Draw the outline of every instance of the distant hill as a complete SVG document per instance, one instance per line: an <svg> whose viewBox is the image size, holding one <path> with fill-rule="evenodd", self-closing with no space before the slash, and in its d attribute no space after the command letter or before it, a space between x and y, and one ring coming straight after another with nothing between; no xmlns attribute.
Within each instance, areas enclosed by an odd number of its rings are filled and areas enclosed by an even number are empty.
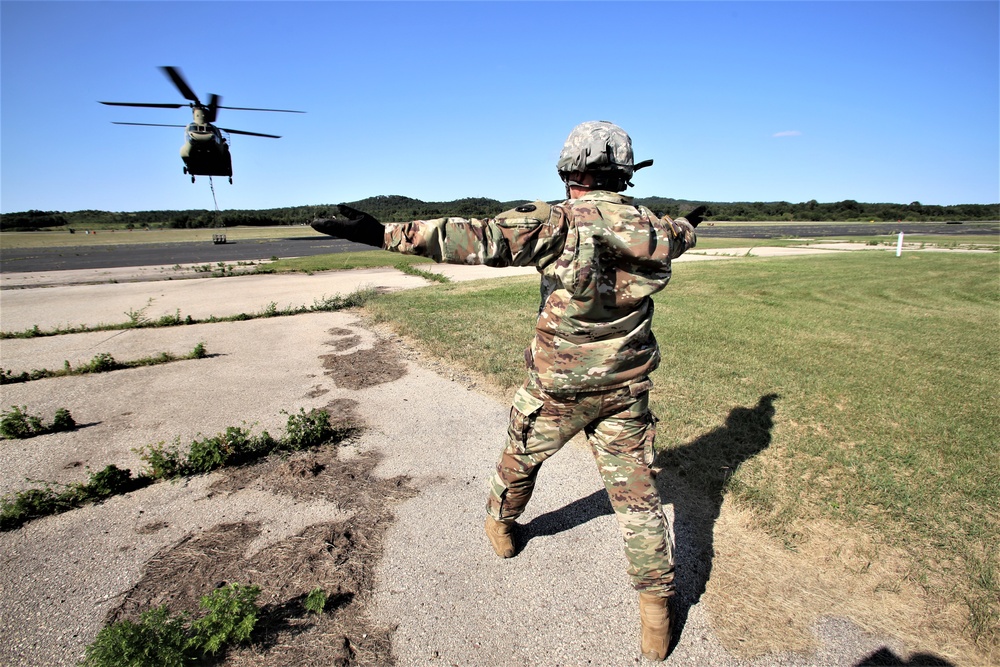
<svg viewBox="0 0 1000 667"><path fill-rule="evenodd" d="M658 215L680 216L702 203L708 207L707 220L750 221L945 221L969 221L1000 220L1000 204L970 204L946 206L920 204L862 203L852 200L830 203L820 203L814 200L802 203L776 202L706 202L658 197L647 197L634 200L650 208ZM30 211L0 215L0 230L101 226L181 228L291 225L306 224L318 217L331 217L337 211L333 204L324 204L257 210L228 210L217 212L206 210L161 210L120 213L91 210L68 212ZM525 203L529 200L500 201L484 197L466 198L445 202L429 202L398 195L381 195L347 203L386 222L395 222L453 216L486 218Z"/></svg>

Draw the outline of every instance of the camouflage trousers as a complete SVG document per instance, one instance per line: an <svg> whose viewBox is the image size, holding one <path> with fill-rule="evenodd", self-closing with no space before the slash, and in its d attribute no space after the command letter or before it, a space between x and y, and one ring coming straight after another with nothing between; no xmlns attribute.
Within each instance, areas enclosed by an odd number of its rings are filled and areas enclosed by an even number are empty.
<svg viewBox="0 0 1000 667"><path fill-rule="evenodd" d="M664 516L651 467L656 420L648 408L649 381L636 382L630 387L565 396L549 395L529 380L515 395L508 430L508 440L491 479L486 511L497 521L512 522L521 515L532 494L541 464L580 431L584 431L596 461L625 542L629 575L636 590L667 596L674 592L674 568L670 531Z"/></svg>

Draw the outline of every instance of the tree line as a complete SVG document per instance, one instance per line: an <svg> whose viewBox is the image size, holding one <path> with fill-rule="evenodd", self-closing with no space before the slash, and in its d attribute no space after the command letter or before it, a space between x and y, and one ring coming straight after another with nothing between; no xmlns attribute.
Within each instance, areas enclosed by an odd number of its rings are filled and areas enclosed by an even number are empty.
<svg viewBox="0 0 1000 667"><path fill-rule="evenodd" d="M646 206L660 216L679 217L702 203L707 206L706 220L737 221L868 221L883 222L906 221L927 221L931 222L1000 220L1000 204L924 205L917 201L908 204L864 203L850 200L823 204L814 200L802 203L774 202L701 202L658 197L635 198L636 203ZM86 210L71 212L27 211L0 215L0 230L31 230L63 227L70 230L113 226L125 228L209 228L218 227L296 225L309 224L314 218L331 217L337 212L335 206L327 204L256 210L160 210L125 212ZM446 202L429 202L398 195L381 195L348 203L353 207L367 212L386 223L443 217L486 218L527 202L527 200L500 201L484 197L458 199Z"/></svg>

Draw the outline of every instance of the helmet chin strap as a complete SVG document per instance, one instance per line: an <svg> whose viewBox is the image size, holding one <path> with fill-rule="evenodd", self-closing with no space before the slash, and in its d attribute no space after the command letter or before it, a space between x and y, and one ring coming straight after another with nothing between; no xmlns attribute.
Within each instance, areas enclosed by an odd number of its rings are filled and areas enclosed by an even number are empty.
<svg viewBox="0 0 1000 667"><path fill-rule="evenodd" d="M585 184L571 177L571 173L563 173L562 178L566 187L566 195L569 199L571 186L593 190L609 190L620 193L629 187L634 187L633 183L621 173L593 171L588 173L593 177L591 183ZM654 162L651 158L636 164L633 168L633 172L651 166Z"/></svg>

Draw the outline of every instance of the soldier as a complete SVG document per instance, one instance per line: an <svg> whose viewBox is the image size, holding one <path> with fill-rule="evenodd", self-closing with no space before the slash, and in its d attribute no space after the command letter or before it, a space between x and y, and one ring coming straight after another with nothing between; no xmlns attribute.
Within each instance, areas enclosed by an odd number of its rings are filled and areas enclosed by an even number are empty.
<svg viewBox="0 0 1000 667"><path fill-rule="evenodd" d="M554 206L538 200L486 220L455 218L382 224L369 215L340 204L341 217L317 222L316 227L331 235L402 253L422 255L440 262L497 266L536 266L541 276L541 303L534 337L525 355L529 378L514 396L506 444L490 481L485 532L494 551L503 559L516 555L514 524L530 499L541 464L580 431L586 433L624 538L630 578L639 595L642 655L648 659L665 660L671 639L670 597L674 594L674 568L670 533L654 483L653 446L657 421L648 408L651 372L659 365L659 350L651 328L654 306L651 296L665 287L671 276L671 260L695 245L695 231L704 207L676 220L658 217L623 194L635 170L651 165L653 160L634 165L631 139L620 127L605 121L590 121L573 128L556 163L569 199Z"/></svg>

